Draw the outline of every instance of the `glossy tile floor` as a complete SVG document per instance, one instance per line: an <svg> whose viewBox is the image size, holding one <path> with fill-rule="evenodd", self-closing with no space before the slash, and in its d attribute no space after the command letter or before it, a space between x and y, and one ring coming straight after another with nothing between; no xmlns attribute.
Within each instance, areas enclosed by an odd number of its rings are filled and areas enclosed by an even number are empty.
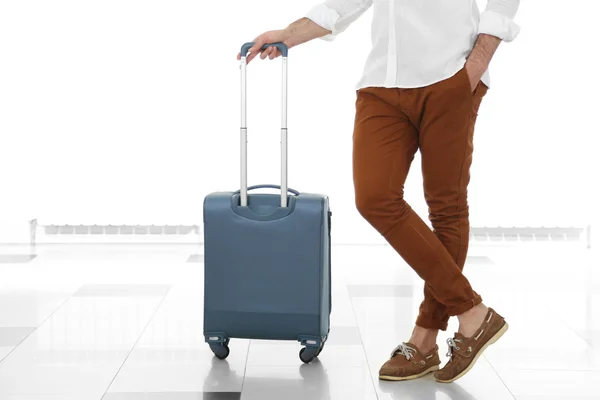
<svg viewBox="0 0 600 400"><path fill-rule="evenodd" d="M202 293L203 277L202 248L187 245L41 246L37 248L0 246L0 400L173 400L212 399L275 400L362 399L563 400L600 399L600 264L596 253L577 243L534 243L511 245L474 243L466 270L476 290L511 323L511 328L502 340L488 350L468 376L451 385L436 384L431 377L404 383L379 382L376 372L393 348L410 334L423 289L417 276L386 246L335 246L333 250L333 308L331 336L318 362L301 366L298 343L232 340L230 357L225 361L216 360L203 342L202 327L203 300ZM449 331L438 338L443 357L446 349L444 340L457 327L454 320Z"/></svg>

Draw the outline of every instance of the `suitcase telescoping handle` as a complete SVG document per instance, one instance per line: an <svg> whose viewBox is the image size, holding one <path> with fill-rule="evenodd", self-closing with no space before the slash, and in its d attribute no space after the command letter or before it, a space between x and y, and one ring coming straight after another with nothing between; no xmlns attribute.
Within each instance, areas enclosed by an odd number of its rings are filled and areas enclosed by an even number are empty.
<svg viewBox="0 0 600 400"><path fill-rule="evenodd" d="M287 65L288 47L283 43L273 43L262 46L263 50L272 46L276 47L282 54L282 84L281 133L281 207L287 207L287 194L288 190L287 173L287 157L288 153L287 144L287 70ZM243 208L247 206L248 187L247 180L247 137L246 114L247 107L246 103L247 99L246 86L247 61L246 57L249 50L255 43L245 43L241 49L241 126L240 133L241 155L241 173L240 204Z"/></svg>

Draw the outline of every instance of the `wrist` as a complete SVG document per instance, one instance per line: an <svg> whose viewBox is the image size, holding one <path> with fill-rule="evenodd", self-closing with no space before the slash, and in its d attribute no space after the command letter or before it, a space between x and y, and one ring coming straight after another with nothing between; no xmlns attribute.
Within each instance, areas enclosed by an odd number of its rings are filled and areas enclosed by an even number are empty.
<svg viewBox="0 0 600 400"><path fill-rule="evenodd" d="M479 60L475 60L471 58L468 58L466 62L465 67L469 70L473 72L478 74L483 75L488 68L489 64L490 63L486 63Z"/></svg>
<svg viewBox="0 0 600 400"><path fill-rule="evenodd" d="M283 35L283 39L282 41L290 48L295 47L293 46L297 45L297 40L295 40L294 30L295 32L295 30L293 26L289 26L282 30Z"/></svg>
<svg viewBox="0 0 600 400"><path fill-rule="evenodd" d="M330 34L331 32L312 21L311 19L304 17L291 24L282 31L283 37L286 37L285 42L290 48L307 42L314 39Z"/></svg>

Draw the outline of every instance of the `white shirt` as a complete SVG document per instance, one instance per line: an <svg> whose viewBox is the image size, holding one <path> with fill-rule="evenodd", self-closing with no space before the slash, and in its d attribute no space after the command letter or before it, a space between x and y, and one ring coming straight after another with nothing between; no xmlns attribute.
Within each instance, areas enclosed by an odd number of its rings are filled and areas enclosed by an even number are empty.
<svg viewBox="0 0 600 400"><path fill-rule="evenodd" d="M332 40L373 5L372 39L373 47L367 60L363 76L356 87L385 87L410 88L427 86L453 76L462 68L475 43L478 34L483 33L495 36L507 42L512 41L518 35L520 28L513 20L519 6L520 0L488 0L487 7L483 13L479 12L476 0L326 0L310 10L306 17L333 33L322 38ZM489 72L487 70L482 79L485 85L490 86Z"/></svg>

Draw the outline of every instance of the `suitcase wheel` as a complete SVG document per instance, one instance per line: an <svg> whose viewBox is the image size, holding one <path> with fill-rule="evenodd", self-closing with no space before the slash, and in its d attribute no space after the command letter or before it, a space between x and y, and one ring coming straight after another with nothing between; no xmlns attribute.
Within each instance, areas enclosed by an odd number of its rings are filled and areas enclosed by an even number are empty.
<svg viewBox="0 0 600 400"><path fill-rule="evenodd" d="M313 347L306 347L301 349L299 355L300 358L302 362L307 364L314 360L321 352L323 348L323 344L321 346L317 348Z"/></svg>
<svg viewBox="0 0 600 400"><path fill-rule="evenodd" d="M323 342L320 347L316 355L316 357L318 357L322 351L324 346L324 342Z"/></svg>
<svg viewBox="0 0 600 400"><path fill-rule="evenodd" d="M210 343L210 348L214 354L218 359L222 360L226 359L229 355L230 354L230 350L227 343Z"/></svg>

